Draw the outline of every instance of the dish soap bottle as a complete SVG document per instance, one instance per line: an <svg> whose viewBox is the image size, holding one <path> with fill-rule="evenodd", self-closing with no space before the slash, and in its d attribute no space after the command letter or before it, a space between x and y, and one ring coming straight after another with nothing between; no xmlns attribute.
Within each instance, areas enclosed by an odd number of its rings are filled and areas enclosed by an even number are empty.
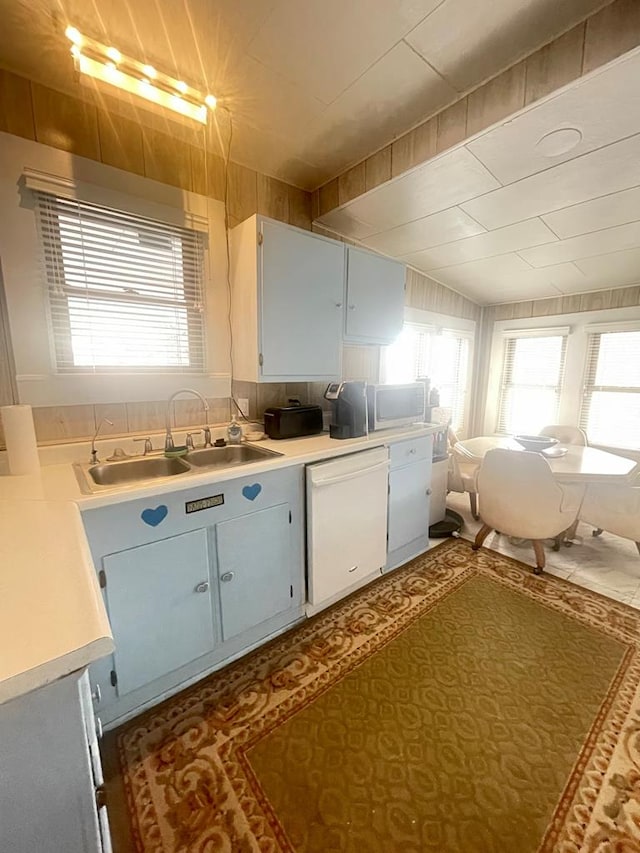
<svg viewBox="0 0 640 853"><path fill-rule="evenodd" d="M235 419L233 418L227 429L227 439L229 444L240 444L242 436L242 429Z"/></svg>

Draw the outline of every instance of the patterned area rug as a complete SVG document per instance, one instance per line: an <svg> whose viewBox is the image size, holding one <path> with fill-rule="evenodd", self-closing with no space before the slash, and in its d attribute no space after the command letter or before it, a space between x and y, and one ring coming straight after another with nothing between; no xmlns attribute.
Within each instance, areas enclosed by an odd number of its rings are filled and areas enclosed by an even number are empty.
<svg viewBox="0 0 640 853"><path fill-rule="evenodd" d="M529 567L491 551L473 552L463 540L450 540L265 647L128 724L117 738L134 838L139 851L210 853L368 851L495 853L640 853L640 612L551 576L534 577Z"/></svg>

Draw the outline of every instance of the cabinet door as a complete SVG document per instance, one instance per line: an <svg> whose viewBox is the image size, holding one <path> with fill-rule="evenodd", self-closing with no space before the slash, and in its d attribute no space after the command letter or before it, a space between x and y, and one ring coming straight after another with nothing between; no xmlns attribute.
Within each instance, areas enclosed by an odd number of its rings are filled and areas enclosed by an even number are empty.
<svg viewBox="0 0 640 853"><path fill-rule="evenodd" d="M389 510L388 549L390 553L422 536L428 535L429 519L429 500L430 460L425 459L391 471L389 475Z"/></svg>
<svg viewBox="0 0 640 853"><path fill-rule="evenodd" d="M106 578L106 600L116 647L115 654L118 694L123 695L211 651L214 646L212 602L209 586L209 562L206 530L199 529L194 531L103 557L103 567Z"/></svg>
<svg viewBox="0 0 640 853"><path fill-rule="evenodd" d="M261 254L261 378L328 379L338 377L341 371L341 347L343 314L345 253L344 246L276 223L263 222Z"/></svg>
<svg viewBox="0 0 640 853"><path fill-rule="evenodd" d="M222 618L223 637L225 641L292 607L290 528L288 504L281 504L267 509L217 524L216 535Z"/></svg>
<svg viewBox="0 0 640 853"><path fill-rule="evenodd" d="M391 343L402 331L404 312L405 267L401 263L373 254L349 247L347 263L347 302L345 338L356 342Z"/></svg>

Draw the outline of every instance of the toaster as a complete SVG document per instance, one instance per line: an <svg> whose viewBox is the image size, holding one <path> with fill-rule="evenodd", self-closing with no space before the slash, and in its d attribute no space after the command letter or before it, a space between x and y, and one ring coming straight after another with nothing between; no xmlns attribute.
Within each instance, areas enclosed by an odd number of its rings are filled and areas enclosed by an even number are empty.
<svg viewBox="0 0 640 853"><path fill-rule="evenodd" d="M270 439L284 439L312 435L322 432L323 426L322 408L318 405L303 405L296 401L289 400L290 405L270 407L264 411L264 430Z"/></svg>

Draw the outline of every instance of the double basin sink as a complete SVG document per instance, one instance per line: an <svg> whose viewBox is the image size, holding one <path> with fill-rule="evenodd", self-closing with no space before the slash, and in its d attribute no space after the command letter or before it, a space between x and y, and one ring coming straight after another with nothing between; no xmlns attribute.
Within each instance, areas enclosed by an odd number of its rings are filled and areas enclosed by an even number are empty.
<svg viewBox="0 0 640 853"><path fill-rule="evenodd" d="M194 470L227 468L259 461L269 458L282 456L284 454L251 445L242 444L191 450L184 457L145 456L121 461L84 465L75 463L74 467L82 489L94 492L106 487L120 486L147 480L184 475Z"/></svg>

